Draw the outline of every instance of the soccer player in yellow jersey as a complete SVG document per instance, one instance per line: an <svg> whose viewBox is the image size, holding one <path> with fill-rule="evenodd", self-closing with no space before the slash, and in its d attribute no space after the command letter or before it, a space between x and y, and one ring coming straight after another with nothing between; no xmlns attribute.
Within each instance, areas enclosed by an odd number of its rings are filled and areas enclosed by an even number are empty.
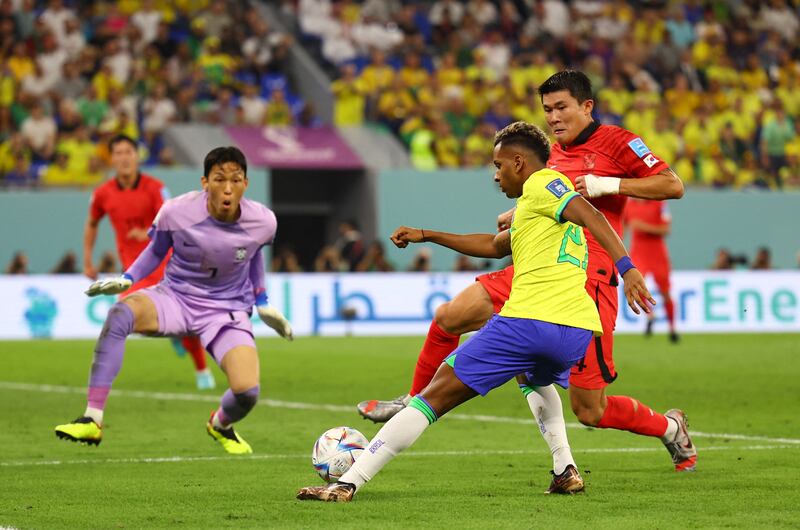
<svg viewBox="0 0 800 530"><path fill-rule="evenodd" d="M558 450L569 463L550 486L564 493L582 491L583 482L569 453L562 408L552 406L550 391L556 394L553 383L566 388L571 367L582 358L593 335L603 334L596 306L584 288L588 255L583 227L587 227L616 263L625 283L625 294L629 305L638 315L640 307L647 312L654 301L647 289L641 274L634 268L621 241L604 216L575 191L569 179L562 174L544 167L551 150L546 133L534 125L517 121L496 134L493 158L497 170L493 178L508 197L518 199L515 215L510 229L497 234L460 235L403 227L398 228L391 237L396 246L403 248L409 243L430 242L450 247L456 246L474 256L500 258L512 254L515 266L510 297L498 315L493 316L477 334L456 349L440 366L431 383L377 433L366 450L340 480L327 486L302 488L296 496L301 500L350 501L357 490L373 477L397 454L408 447L439 417L479 394L483 395L522 373L523 389L543 393L538 419L555 458Z"/></svg>

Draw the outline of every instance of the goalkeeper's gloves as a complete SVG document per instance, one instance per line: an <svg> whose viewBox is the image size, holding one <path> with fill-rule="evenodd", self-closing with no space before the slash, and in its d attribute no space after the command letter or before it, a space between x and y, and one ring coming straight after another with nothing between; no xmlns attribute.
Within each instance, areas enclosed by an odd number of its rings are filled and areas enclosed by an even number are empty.
<svg viewBox="0 0 800 530"><path fill-rule="evenodd" d="M619 194L619 191L621 179L617 177L606 177L596 176L591 174L584 175L587 194L590 198L594 198L607 195L614 195Z"/></svg>
<svg viewBox="0 0 800 530"><path fill-rule="evenodd" d="M93 282L85 292L85 294L91 297L99 295L115 295L123 292L129 289L133 284L133 278L128 274L126 273L117 277L102 279Z"/></svg>
<svg viewBox="0 0 800 530"><path fill-rule="evenodd" d="M290 341L293 340L293 331L289 322L280 311L268 305L268 300L265 291L261 290L256 295L256 309L260 318L263 322L274 330L282 337Z"/></svg>

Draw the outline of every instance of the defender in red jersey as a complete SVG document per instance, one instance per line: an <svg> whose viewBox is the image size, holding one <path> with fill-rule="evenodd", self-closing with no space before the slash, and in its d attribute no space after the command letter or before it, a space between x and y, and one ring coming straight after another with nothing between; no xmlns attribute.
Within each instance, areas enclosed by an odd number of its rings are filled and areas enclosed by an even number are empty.
<svg viewBox="0 0 800 530"><path fill-rule="evenodd" d="M128 269L149 243L147 232L165 199L169 198L167 189L159 180L139 172L137 146L134 140L124 135L117 135L109 141L112 165L115 171L115 177L96 188L91 199L88 218L84 230L83 261L83 273L93 280L97 278L97 271L93 264L93 253L99 223L107 214L115 234L118 253L124 270ZM197 337L185 337L172 342L177 353L182 356L189 351L195 366L197 388L202 389L212 389L216 386L213 376L207 366L204 349ZM124 297L138 290L155 285L162 279L169 255L153 273L138 282L119 296Z"/></svg>
<svg viewBox="0 0 800 530"><path fill-rule="evenodd" d="M668 322L670 339L674 344L680 340L675 328L675 318L674 303L670 294L670 274L671 268L668 250L665 239L671 228L671 216L665 203L661 201L650 201L631 198L626 207L623 219L624 225L632 231L631 246L631 256L644 276L651 275L661 293ZM654 322L654 314L649 314L645 335L651 336Z"/></svg>
<svg viewBox="0 0 800 530"><path fill-rule="evenodd" d="M649 150L643 140L627 130L594 122L591 114L594 106L591 84L585 74L575 71L562 71L550 77L539 88L548 125L557 144L553 146L547 166L568 176L578 192L590 199L591 204L605 215L618 234L622 234L622 218L627 197L662 200L682 197L684 189L681 181L668 165ZM618 429L661 439L670 453L677 471L694 470L696 451L688 435L685 416L681 410L672 409L664 415L658 414L637 400L626 396L607 396L604 388L617 378L613 357L613 336L618 308L616 287L618 282L615 264L587 230L589 256L586 289L598 306L604 334L591 342L584 358L571 371L569 392L572 409L579 421L588 426ZM452 300L438 307L419 357L410 393L390 401L369 400L358 404L358 410L361 415L374 421L385 421L406 405L410 396L420 392L429 382L442 360L457 347L461 334L479 329L507 299L513 274L509 268L502 274L492 273L480 277ZM508 228L512 214L511 210L498 217L498 228Z"/></svg>

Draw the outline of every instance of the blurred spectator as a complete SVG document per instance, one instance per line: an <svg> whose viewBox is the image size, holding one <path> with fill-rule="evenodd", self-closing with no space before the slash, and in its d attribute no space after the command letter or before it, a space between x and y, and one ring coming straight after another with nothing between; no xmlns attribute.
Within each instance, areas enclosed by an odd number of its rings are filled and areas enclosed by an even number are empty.
<svg viewBox="0 0 800 530"><path fill-rule="evenodd" d="M27 255L20 251L17 251L13 256L6 269L4 273L11 275L15 275L28 274L28 259Z"/></svg>
<svg viewBox="0 0 800 530"><path fill-rule="evenodd" d="M21 126L20 131L25 140L32 150L34 156L40 160L48 160L52 157L55 146L57 128L54 119L50 116L45 114L44 109L41 103L36 101L31 109L30 116L23 121Z"/></svg>
<svg viewBox="0 0 800 530"><path fill-rule="evenodd" d="M279 89L274 89L266 106L264 116L264 125L279 126L289 126L293 124L294 118L286 98L284 90Z"/></svg>
<svg viewBox="0 0 800 530"><path fill-rule="evenodd" d="M760 247L757 252L753 260L750 268L753 270L768 270L772 268L771 263L771 255L770 250L766 247Z"/></svg>
<svg viewBox="0 0 800 530"><path fill-rule="evenodd" d="M367 87L363 77L360 79L356 77L356 70L354 65L348 64L341 67L341 77L331 83L331 91L335 99L334 106L334 124L339 127L360 125L364 121ZM375 87L376 93L379 85L383 83L383 78L377 78L382 72L379 65L369 69L370 81Z"/></svg>
<svg viewBox="0 0 800 530"><path fill-rule="evenodd" d="M161 133L174 118L176 113L176 106L172 99L167 97L166 84L160 83L154 87L154 88L149 98L145 99L142 110L143 114L142 128L145 133L157 134Z"/></svg>
<svg viewBox="0 0 800 530"><path fill-rule="evenodd" d="M353 271L365 255L365 250L362 236L358 229L356 221L352 219L341 221L338 228L339 233L339 237L334 244L342 260L346 266L346 270Z"/></svg>
<svg viewBox="0 0 800 530"><path fill-rule="evenodd" d="M710 269L717 270L728 270L733 269L733 264L732 257L729 250L725 248L720 248L717 253L715 260Z"/></svg>
<svg viewBox="0 0 800 530"><path fill-rule="evenodd" d="M65 24L67 20L73 19L75 15L73 11L65 7L63 0L50 0L47 7L41 14L39 18L49 29L54 35L56 39L59 43L63 42L65 34Z"/></svg>
<svg viewBox="0 0 800 530"><path fill-rule="evenodd" d="M359 272L391 272L395 270L394 266L386 259L384 247L382 243L378 241L374 241L369 247L363 258L358 264L355 270Z"/></svg>
<svg viewBox="0 0 800 530"><path fill-rule="evenodd" d="M469 257L460 253L456 258L453 269L454 271L459 272L471 271L480 270L480 267Z"/></svg>
<svg viewBox="0 0 800 530"><path fill-rule="evenodd" d="M273 272L289 272L294 273L299 272L303 272L303 270L299 263L299 259L292 247L287 245L283 245L277 249L277 251L272 259L270 270Z"/></svg>
<svg viewBox="0 0 800 530"><path fill-rule="evenodd" d="M786 146L795 138L795 133L794 124L786 115L783 105L776 102L775 107L774 117L765 120L761 136L761 151L763 159L763 163L768 167L772 175L779 178L780 169L786 165ZM781 181L777 180L778 187L781 187Z"/></svg>
<svg viewBox="0 0 800 530"><path fill-rule="evenodd" d="M66 152L58 151L55 154L54 161L44 171L41 178L42 183L49 186L67 186L74 185L73 174L69 167L69 156Z"/></svg>
<svg viewBox="0 0 800 530"><path fill-rule="evenodd" d="M107 274L116 273L120 272L117 262L117 259L114 253L110 251L105 251L101 256L98 264L97 271L100 274Z"/></svg>
<svg viewBox="0 0 800 530"><path fill-rule="evenodd" d="M72 251L67 251L64 255L51 271L51 274L77 274L78 270L76 265L77 261L76 254Z"/></svg>
<svg viewBox="0 0 800 530"><path fill-rule="evenodd" d="M342 272L343 268L343 265L339 251L337 250L335 246L325 245L320 251L315 259L314 268L315 272ZM346 264L343 269L347 270Z"/></svg>
<svg viewBox="0 0 800 530"><path fill-rule="evenodd" d="M241 124L256 126L261 126L264 122L264 116L266 109L266 100L263 99L258 92L258 87L248 83L243 90L243 94L239 99L239 105L240 111L239 120Z"/></svg>
<svg viewBox="0 0 800 530"><path fill-rule="evenodd" d="M233 23L233 19L228 12L228 9L225 2L221 0L215 0L207 10L203 11L200 15L195 18L195 22L202 26L207 37L214 37L219 38L225 28L230 27Z"/></svg>
<svg viewBox="0 0 800 530"><path fill-rule="evenodd" d="M142 0L141 4L136 11L130 18L130 22L140 30L143 42L148 44L157 38L159 27L162 17L161 12L154 8L154 0Z"/></svg>
<svg viewBox="0 0 800 530"><path fill-rule="evenodd" d="M408 269L411 272L431 272L431 262L432 252L430 248L426 247L418 249Z"/></svg>

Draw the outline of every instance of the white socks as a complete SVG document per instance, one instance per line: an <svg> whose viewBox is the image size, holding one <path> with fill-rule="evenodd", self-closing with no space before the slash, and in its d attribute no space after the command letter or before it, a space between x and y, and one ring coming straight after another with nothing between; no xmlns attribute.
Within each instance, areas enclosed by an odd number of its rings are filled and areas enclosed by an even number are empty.
<svg viewBox="0 0 800 530"><path fill-rule="evenodd" d="M577 466L572 456L566 432L561 399L553 384L543 387L534 387L532 392L527 393L526 398L533 414L539 425L540 430L544 439L550 448L553 458L553 470L556 475L562 474L568 465Z"/></svg>
<svg viewBox="0 0 800 530"><path fill-rule="evenodd" d="M90 407L88 405L85 411L84 416L91 418L98 426L102 426L103 414L103 410L101 409Z"/></svg>
<svg viewBox="0 0 800 530"><path fill-rule="evenodd" d="M418 409L411 407L406 407L398 413L383 426L371 441L369 445L345 474L340 478L340 482L347 482L355 485L357 489L370 480L391 460L402 451L414 443L430 424L427 416Z"/></svg>
<svg viewBox="0 0 800 530"><path fill-rule="evenodd" d="M679 427L677 421L665 415L668 424L665 432L660 439L665 442L672 442L675 438L678 432Z"/></svg>

